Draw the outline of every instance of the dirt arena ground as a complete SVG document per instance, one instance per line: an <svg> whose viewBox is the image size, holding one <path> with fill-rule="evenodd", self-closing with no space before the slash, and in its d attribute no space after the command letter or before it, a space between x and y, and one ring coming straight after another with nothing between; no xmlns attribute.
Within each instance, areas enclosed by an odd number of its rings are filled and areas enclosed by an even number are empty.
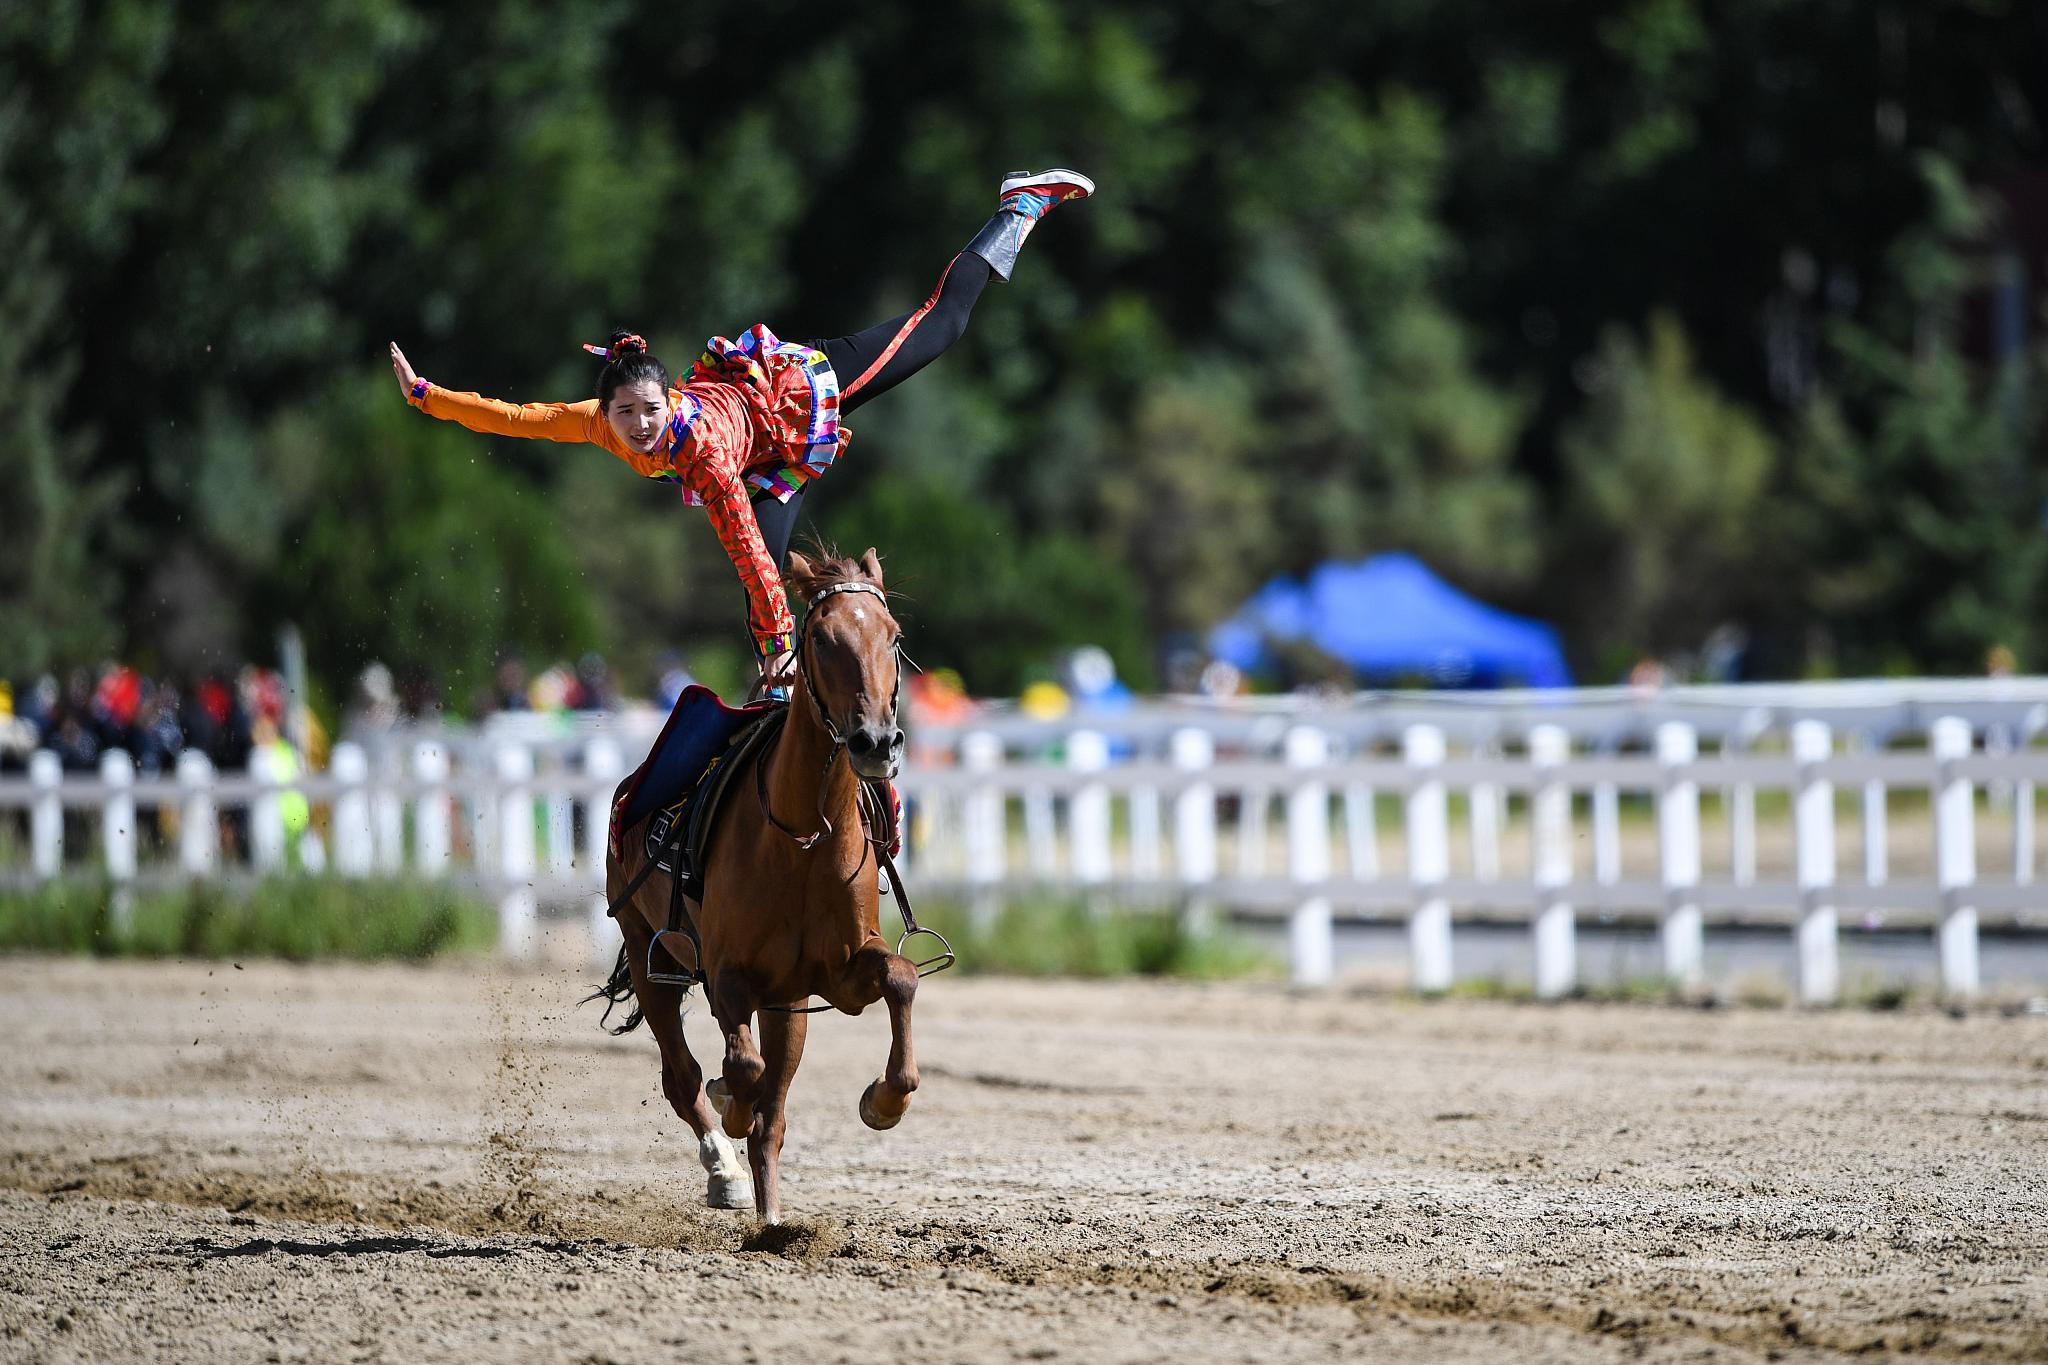
<svg viewBox="0 0 2048 1365"><path fill-rule="evenodd" d="M0 1359L45 1361L380 1360L1816 1360L1870 1353L1994 1360L2048 1359L2048 1018L1528 1005L1291 995L1278 987L929 981L918 1004L925 1085L904 1125L881 1135L859 1125L855 1101L884 1056L885 1018L819 1016L793 1099L783 1230L703 1209L693 1143L660 1101L650 1040L599 1034L577 972L101 963L10 958L0 970ZM701 1009L688 1027L701 1057L715 1038Z"/></svg>

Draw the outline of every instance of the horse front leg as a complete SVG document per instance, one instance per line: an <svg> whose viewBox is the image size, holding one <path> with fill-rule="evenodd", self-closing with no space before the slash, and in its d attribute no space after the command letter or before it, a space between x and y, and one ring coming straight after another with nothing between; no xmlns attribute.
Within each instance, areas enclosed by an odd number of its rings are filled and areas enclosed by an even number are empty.
<svg viewBox="0 0 2048 1365"><path fill-rule="evenodd" d="M920 1080L912 1048L910 1016L918 981L915 965L906 958L882 948L872 946L855 955L850 970L864 981L858 994L868 1001L879 998L886 1002L891 1024L891 1044L886 1070L864 1091L859 1104L860 1117L868 1127L882 1131L894 1127L901 1119Z"/></svg>
<svg viewBox="0 0 2048 1365"><path fill-rule="evenodd" d="M638 915L628 915L621 923L635 995L661 1054L663 1094L677 1115L685 1121L698 1141L700 1162L707 1175L706 1204L713 1208L733 1209L753 1206L756 1198L750 1177L706 1100L701 1071L686 1043L680 1012L686 992L679 986L648 981L645 965L654 933ZM694 966L677 958L679 966Z"/></svg>
<svg viewBox="0 0 2048 1365"><path fill-rule="evenodd" d="M807 1033L807 1016L770 1010L760 1017L761 1048L766 1065L748 1137L748 1157L753 1173L757 1212L767 1224L780 1223L779 1158L784 1136L787 1094L801 1060Z"/></svg>
<svg viewBox="0 0 2048 1365"><path fill-rule="evenodd" d="M724 1035L722 1080L710 1094L721 1113L723 1130L731 1138L745 1138L749 1134L766 1064L752 1037L751 1020L759 1004L752 986L741 973L729 967L718 971L712 990L712 1009Z"/></svg>

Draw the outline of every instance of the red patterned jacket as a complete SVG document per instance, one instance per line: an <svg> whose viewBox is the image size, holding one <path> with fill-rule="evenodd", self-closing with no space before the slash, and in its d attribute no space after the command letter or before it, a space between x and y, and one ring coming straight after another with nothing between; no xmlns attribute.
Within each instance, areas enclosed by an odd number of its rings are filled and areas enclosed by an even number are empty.
<svg viewBox="0 0 2048 1365"><path fill-rule="evenodd" d="M785 501L835 461L852 434L838 422L838 383L822 352L779 340L766 326L756 325L736 340L713 336L689 378L669 390L670 419L654 451L643 453L623 444L599 410L596 398L574 403L512 404L417 381L409 401L428 414L486 434L598 445L647 477L680 484L684 503L703 506L747 593L750 628L762 656L790 650L794 625L774 560L767 551L749 501L755 489Z"/></svg>

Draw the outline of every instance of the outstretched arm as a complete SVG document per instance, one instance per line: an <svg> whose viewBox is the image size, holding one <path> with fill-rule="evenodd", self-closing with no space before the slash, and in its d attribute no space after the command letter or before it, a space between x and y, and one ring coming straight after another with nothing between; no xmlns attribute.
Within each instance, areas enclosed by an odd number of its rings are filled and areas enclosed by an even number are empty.
<svg viewBox="0 0 2048 1365"><path fill-rule="evenodd" d="M610 448L615 443L604 440L609 428L599 414L597 399L574 403L513 404L468 393L448 391L419 377L396 343L391 343L390 352L396 378L408 402L437 418L455 421L473 431L504 436L562 442L589 442Z"/></svg>
<svg viewBox="0 0 2048 1365"><path fill-rule="evenodd" d="M715 489L707 489L704 504L720 542L736 568L748 598L749 624L764 671L772 672L791 648L794 628L777 565L766 548L743 483L734 478Z"/></svg>

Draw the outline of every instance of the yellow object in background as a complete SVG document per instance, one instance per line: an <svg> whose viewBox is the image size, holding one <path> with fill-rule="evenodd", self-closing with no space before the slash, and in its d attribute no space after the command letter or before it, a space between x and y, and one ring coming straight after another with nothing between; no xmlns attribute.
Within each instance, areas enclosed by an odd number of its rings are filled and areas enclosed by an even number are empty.
<svg viewBox="0 0 2048 1365"><path fill-rule="evenodd" d="M1066 691L1057 684L1049 681L1041 681L1028 685L1019 698L1019 707L1023 713L1035 719L1052 720L1065 715L1070 708L1070 700Z"/></svg>

